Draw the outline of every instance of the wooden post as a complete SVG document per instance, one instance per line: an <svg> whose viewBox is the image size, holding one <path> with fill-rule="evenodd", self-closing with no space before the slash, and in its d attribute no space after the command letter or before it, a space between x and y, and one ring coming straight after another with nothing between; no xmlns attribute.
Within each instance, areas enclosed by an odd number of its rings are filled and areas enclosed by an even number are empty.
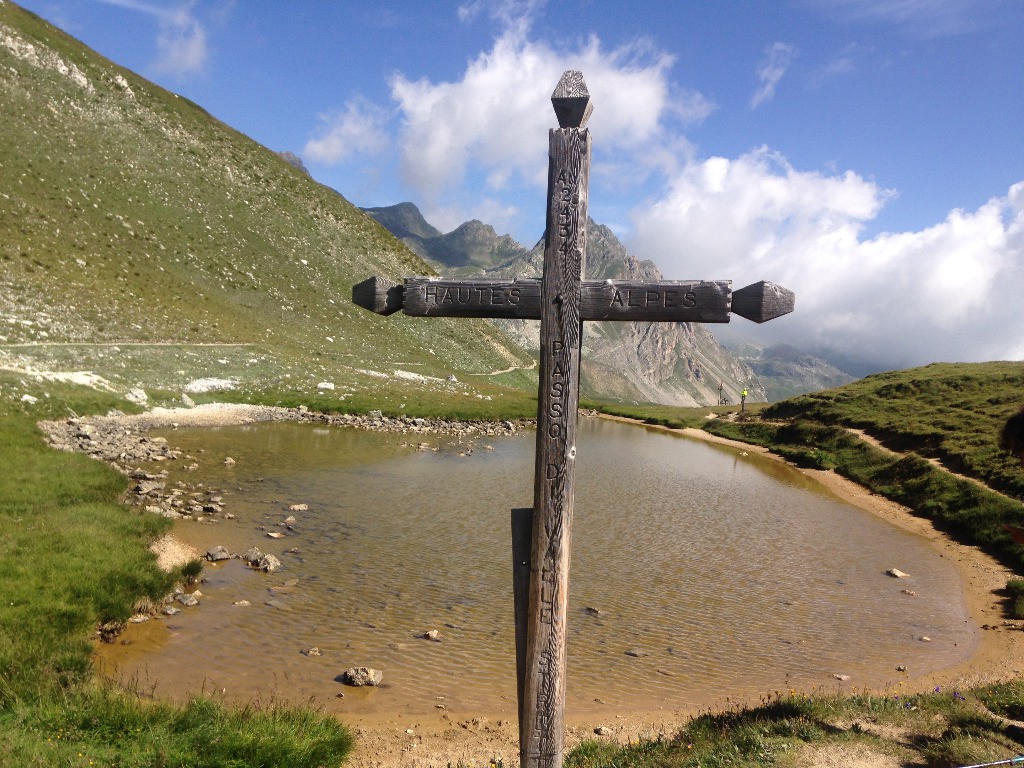
<svg viewBox="0 0 1024 768"><path fill-rule="evenodd" d="M565 72L552 97L561 128L549 132L549 171L545 249L541 296L540 359L534 514L526 652L520 741L522 768L554 768L561 766L564 738L564 716L568 581L573 504L582 327L580 308L582 276L585 262L588 191L591 147L589 131L581 126L589 114L589 97L580 72Z"/></svg>
<svg viewBox="0 0 1024 768"><path fill-rule="evenodd" d="M730 281L583 281L591 145L589 132L584 127L592 108L581 72L565 72L551 97L560 128L549 133L549 173L543 278L459 280L434 277L406 277L402 285L376 275L352 287L352 302L384 316L402 310L406 315L540 319L540 360L534 508L512 510L514 607L521 766L525 768L561 768L563 753L568 583L578 411L582 323L586 320L723 323L733 314L761 323L794 311L794 293L766 280L732 291ZM746 389L740 407L745 408Z"/></svg>
<svg viewBox="0 0 1024 768"><path fill-rule="evenodd" d="M515 508L511 513L513 568L513 601L515 636L518 719L521 726L523 715L524 687L526 664L526 644L529 609L530 570L533 523L533 508ZM522 737L522 729L520 729L520 752L523 748Z"/></svg>

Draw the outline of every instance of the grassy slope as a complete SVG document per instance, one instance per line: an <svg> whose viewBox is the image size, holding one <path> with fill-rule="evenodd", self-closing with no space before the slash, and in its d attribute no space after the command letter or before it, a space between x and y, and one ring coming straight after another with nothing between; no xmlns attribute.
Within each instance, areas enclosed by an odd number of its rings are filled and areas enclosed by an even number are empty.
<svg viewBox="0 0 1024 768"><path fill-rule="evenodd" d="M98 623L127 619L139 597L159 598L170 590L174 576L161 573L145 544L170 525L167 520L131 509L117 502L129 480L110 468L84 456L50 450L35 425L39 419L65 416L70 408L80 413L132 408L126 401L82 387L52 384L34 387L0 372L0 582L0 759L4 766L98 765L301 766L337 765L352 747L352 736L334 720L300 709L273 706L230 709L200 698L183 707L150 702L130 692L97 685L91 678L92 636ZM39 399L35 404L22 399L25 394Z"/></svg>
<svg viewBox="0 0 1024 768"><path fill-rule="evenodd" d="M4 141L0 143L0 344L22 364L61 369L88 366L122 390L136 385L175 395L186 382L201 377L238 378L247 393L315 394L317 382L333 381L336 397L388 389L398 405L403 396L432 391L456 399L479 394L516 399L524 396L490 384L487 376L464 376L531 364L531 360L486 321L375 316L350 304L351 285L374 273L394 277L431 272L427 266L368 216L262 147L215 120L198 107L114 65L29 13L9 3L0 5L0 51L0 114L4 115ZM527 390L528 374L507 374L497 382ZM443 381L416 382L392 376L400 368ZM451 372L471 384L452 388L445 380ZM118 353L96 345L123 342ZM362 373L367 369L391 375L387 380ZM89 85L75 83L73 65ZM174 346L145 346L153 342L174 342Z"/></svg>
<svg viewBox="0 0 1024 768"><path fill-rule="evenodd" d="M0 4L0 107L5 135L0 145L0 489L0 740L4 765L336 765L350 749L351 737L337 722L299 709L275 707L230 710L206 700L179 707L144 702L129 692L98 688L90 676L91 635L97 623L127 617L138 597L162 595L170 585L144 546L165 523L154 517L135 515L116 502L126 479L83 457L57 453L45 446L34 423L40 418L132 407L114 393L143 386L152 398L171 398L191 379L213 376L240 380L238 395L268 401L303 398L308 404L392 408L422 402L470 413L529 405L529 395L492 384L449 384L448 373L485 372L531 362L484 322L416 323L407 318L379 318L354 308L348 299L351 284L373 272L395 276L426 267L368 218L267 151L207 116L202 110L114 66L9 2ZM40 380L24 370L94 371L111 384L111 393ZM399 366L437 380L395 379ZM329 379L338 388L321 400L315 383ZM511 372L503 381L520 387L529 379ZM383 371L388 379L363 373L362 369Z"/></svg>

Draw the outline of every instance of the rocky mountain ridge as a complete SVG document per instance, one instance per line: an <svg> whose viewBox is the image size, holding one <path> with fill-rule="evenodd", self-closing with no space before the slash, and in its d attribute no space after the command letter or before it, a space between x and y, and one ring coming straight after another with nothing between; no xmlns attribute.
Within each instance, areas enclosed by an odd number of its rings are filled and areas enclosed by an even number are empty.
<svg viewBox="0 0 1024 768"><path fill-rule="evenodd" d="M589 322L585 324L581 390L587 397L686 406L718 404L721 393L730 403L739 402L741 389L748 388L750 401L765 401L767 393L754 372L722 347L707 328L698 323ZM501 236L492 227L477 221L468 222L444 235L426 221L413 203L402 203L395 206L365 210L444 275L516 278L540 276L543 262L543 239L529 250L507 235ZM631 256L609 228L590 220L588 227L586 279L615 279L657 281L665 279L654 263ZM527 349L536 350L538 346L539 321L504 320L496 321Z"/></svg>

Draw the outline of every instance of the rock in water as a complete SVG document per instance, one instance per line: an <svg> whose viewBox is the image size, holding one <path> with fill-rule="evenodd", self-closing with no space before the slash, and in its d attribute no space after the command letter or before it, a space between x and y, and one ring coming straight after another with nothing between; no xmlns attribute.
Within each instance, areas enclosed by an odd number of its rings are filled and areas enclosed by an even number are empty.
<svg viewBox="0 0 1024 768"><path fill-rule="evenodd" d="M244 561L254 568L260 570L267 572L272 572L278 570L281 566L281 561L274 555L262 552L257 547L251 547L243 556Z"/></svg>
<svg viewBox="0 0 1024 768"><path fill-rule="evenodd" d="M208 561L215 562L230 559L231 556L228 550L222 545L218 545L208 551L206 557Z"/></svg>
<svg viewBox="0 0 1024 768"><path fill-rule="evenodd" d="M376 669L365 667L356 667L348 670L343 674L342 679L345 684L356 686L376 686L381 683L383 676L382 672Z"/></svg>

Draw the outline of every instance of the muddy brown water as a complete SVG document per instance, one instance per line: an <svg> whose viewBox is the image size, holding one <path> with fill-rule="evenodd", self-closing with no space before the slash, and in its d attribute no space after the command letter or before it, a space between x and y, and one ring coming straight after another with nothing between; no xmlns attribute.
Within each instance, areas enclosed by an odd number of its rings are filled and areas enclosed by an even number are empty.
<svg viewBox="0 0 1024 768"><path fill-rule="evenodd" d="M377 715L447 712L515 718L515 690L509 509L531 504L534 434L465 440L382 434L288 422L161 433L199 460L199 470L187 473L178 461L171 478L221 488L234 521L176 523L175 534L205 551L218 543L237 553L255 545L282 558L281 572L253 573L236 560L206 567L200 607L129 628L120 643L100 648L99 665L114 676L173 699L206 690L240 702L272 699L314 704L332 712ZM901 664L915 677L967 659L976 643L954 566L924 541L844 503L789 466L743 451L611 421L581 420L570 588L567 707L574 712L694 708L778 691L898 686ZM353 665L379 668L385 674L382 688L352 689L335 679ZM440 643L416 637L432 628L440 631ZM888 577L888 567L910 573L908 580ZM297 518L290 529L279 526L290 514ZM288 512L292 504L308 504L308 511ZM271 540L268 530L288 534ZM312 646L323 655L303 655Z"/></svg>

